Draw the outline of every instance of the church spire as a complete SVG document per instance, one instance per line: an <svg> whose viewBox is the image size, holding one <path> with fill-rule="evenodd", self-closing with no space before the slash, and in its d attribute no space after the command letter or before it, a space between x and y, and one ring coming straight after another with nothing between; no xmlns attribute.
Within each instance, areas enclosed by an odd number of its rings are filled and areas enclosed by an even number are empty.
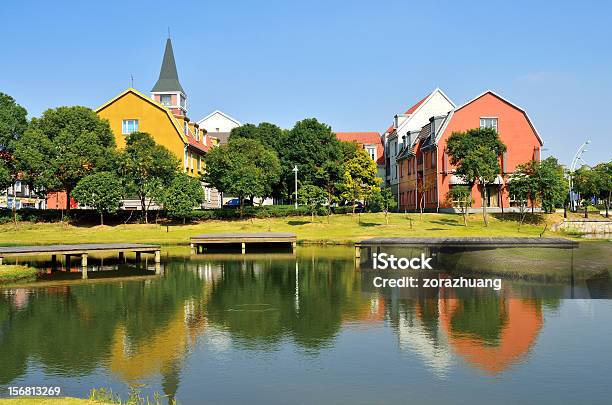
<svg viewBox="0 0 612 405"><path fill-rule="evenodd" d="M171 39L167 38L164 55L158 80L152 89L152 93L169 92L179 92L185 93L179 81L172 45Z"/></svg>

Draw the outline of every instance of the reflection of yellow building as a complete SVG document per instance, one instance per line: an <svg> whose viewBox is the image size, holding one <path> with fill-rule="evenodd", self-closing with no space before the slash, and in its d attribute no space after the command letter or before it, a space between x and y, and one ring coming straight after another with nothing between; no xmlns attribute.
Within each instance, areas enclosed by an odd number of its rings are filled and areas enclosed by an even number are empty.
<svg viewBox="0 0 612 405"><path fill-rule="evenodd" d="M158 373L164 374L168 370L175 368L176 364L181 363L185 356L190 345L194 342L195 338L205 330L205 323L203 312L195 302L188 301L165 326L146 340L132 343L124 327L118 327L114 336L109 363L109 369L126 381L133 382L152 376Z"/></svg>
<svg viewBox="0 0 612 405"><path fill-rule="evenodd" d="M527 354L535 342L543 324L541 309L536 302L510 298L499 300L500 309L503 314L504 320L498 341L492 344L483 340L477 336L453 329L452 320L455 315L461 313L464 301L457 299L439 299L439 316L442 329L447 333L449 342L454 351L463 357L473 366L482 370L487 374L494 375L503 371L511 365L517 363L519 359Z"/></svg>

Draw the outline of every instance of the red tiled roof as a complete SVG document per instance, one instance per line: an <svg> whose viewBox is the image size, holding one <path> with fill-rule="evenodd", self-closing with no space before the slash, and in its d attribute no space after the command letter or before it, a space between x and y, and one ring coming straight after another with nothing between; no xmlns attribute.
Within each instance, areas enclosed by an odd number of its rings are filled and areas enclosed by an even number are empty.
<svg viewBox="0 0 612 405"><path fill-rule="evenodd" d="M384 164L384 160L383 157L384 153L384 149L381 138L380 134L377 132L336 132L336 136L338 140L345 141L353 141L358 143L362 145L376 145L377 158L376 160L378 164Z"/></svg>
<svg viewBox="0 0 612 405"><path fill-rule="evenodd" d="M414 113L419 106L431 95L429 94L427 95L415 104L408 109L404 114L406 115ZM393 125L392 125L387 129L386 133L390 133L393 129Z"/></svg>
<svg viewBox="0 0 612 405"><path fill-rule="evenodd" d="M192 136L188 136L187 138L190 146L194 147L199 150L203 152L207 152L210 150L210 146L209 145L205 145L201 142L196 141Z"/></svg>

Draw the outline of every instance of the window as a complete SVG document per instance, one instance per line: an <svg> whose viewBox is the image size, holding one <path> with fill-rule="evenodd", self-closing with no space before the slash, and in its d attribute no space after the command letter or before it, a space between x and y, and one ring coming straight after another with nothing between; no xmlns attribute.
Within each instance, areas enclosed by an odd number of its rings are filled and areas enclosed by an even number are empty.
<svg viewBox="0 0 612 405"><path fill-rule="evenodd" d="M215 128L216 133L217 132L220 132L220 128Z"/></svg>
<svg viewBox="0 0 612 405"><path fill-rule="evenodd" d="M139 121L136 119L124 119L122 122L122 134L127 135L138 131L139 125Z"/></svg>
<svg viewBox="0 0 612 405"><path fill-rule="evenodd" d="M376 147L374 146L366 146L366 148L365 148L372 160L376 160Z"/></svg>
<svg viewBox="0 0 612 405"><path fill-rule="evenodd" d="M193 128L195 129L195 134L197 142L198 141L200 140L199 129L198 127Z"/></svg>
<svg viewBox="0 0 612 405"><path fill-rule="evenodd" d="M186 148L185 147L184 154L184 166L186 170L188 167L189 154Z"/></svg>
<svg viewBox="0 0 612 405"><path fill-rule="evenodd" d="M184 109L186 109L186 98L182 95L180 95L180 106Z"/></svg>
<svg viewBox="0 0 612 405"><path fill-rule="evenodd" d="M481 117L480 120L480 128L491 128L495 130L496 132L498 129L498 119L494 117Z"/></svg>
<svg viewBox="0 0 612 405"><path fill-rule="evenodd" d="M16 181L15 184L15 192L18 193L22 191L22 188L21 181Z"/></svg>
<svg viewBox="0 0 612 405"><path fill-rule="evenodd" d="M198 156L197 165L197 171L200 172L201 172L201 166L202 160L201 156Z"/></svg>
<svg viewBox="0 0 612 405"><path fill-rule="evenodd" d="M170 94L161 94L160 97L160 103L165 106L171 106L172 104L172 98Z"/></svg>
<svg viewBox="0 0 612 405"><path fill-rule="evenodd" d="M184 121L184 133L187 137L188 133L188 121Z"/></svg>

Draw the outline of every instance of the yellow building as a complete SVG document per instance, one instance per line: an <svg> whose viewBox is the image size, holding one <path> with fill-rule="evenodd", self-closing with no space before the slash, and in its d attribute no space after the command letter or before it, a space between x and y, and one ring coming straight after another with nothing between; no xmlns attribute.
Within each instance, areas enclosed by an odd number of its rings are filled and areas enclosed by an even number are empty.
<svg viewBox="0 0 612 405"><path fill-rule="evenodd" d="M170 150L181 162L184 171L191 176L198 177L204 172L203 156L212 147L217 146L217 139L209 136L196 122L191 122L187 115L187 96L179 81L171 40L168 38L158 81L153 88L149 97L130 87L95 110L100 117L108 120L115 137L116 143L119 148L125 147L125 137L134 131L145 132L151 135L156 142ZM208 208L215 208L220 206L218 192L214 189L204 186L206 200L204 206Z"/></svg>

